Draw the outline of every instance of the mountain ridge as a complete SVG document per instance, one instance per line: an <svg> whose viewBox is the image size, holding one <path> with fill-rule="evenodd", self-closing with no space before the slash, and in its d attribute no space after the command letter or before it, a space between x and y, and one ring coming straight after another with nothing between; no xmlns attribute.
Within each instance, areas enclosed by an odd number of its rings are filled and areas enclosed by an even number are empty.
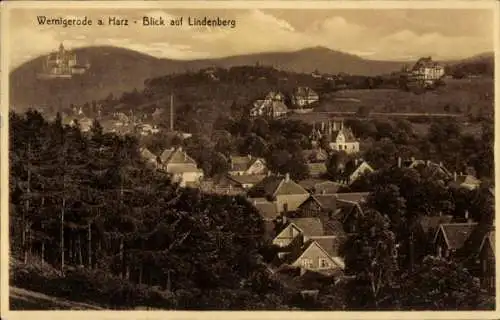
<svg viewBox="0 0 500 320"><path fill-rule="evenodd" d="M50 106L57 107L62 105L77 104L103 99L110 94L116 95L130 90L143 88L145 80L170 74L181 73L213 67L227 68L244 65L257 65L272 66L283 71L301 73L310 73L316 70L322 73L334 74L345 73L366 76L372 76L391 73L400 69L404 62L390 61L367 60L355 55L322 47L314 47L288 52L270 52L232 56L221 58L189 60L177 60L155 57L151 55L125 48L110 46L93 46L71 50L76 53L79 58L90 62L91 66L87 73L71 79L38 80L35 75L42 70L44 56L37 57L17 67L9 74L10 84L10 106L15 110L38 106Z"/></svg>

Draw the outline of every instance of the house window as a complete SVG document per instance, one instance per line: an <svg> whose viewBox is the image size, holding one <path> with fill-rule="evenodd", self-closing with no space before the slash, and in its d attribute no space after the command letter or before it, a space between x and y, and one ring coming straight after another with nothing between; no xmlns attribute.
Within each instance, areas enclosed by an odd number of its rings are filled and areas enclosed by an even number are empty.
<svg viewBox="0 0 500 320"><path fill-rule="evenodd" d="M305 258L303 259L302 259L301 263L303 268L309 269L313 267L313 263L311 259Z"/></svg>
<svg viewBox="0 0 500 320"><path fill-rule="evenodd" d="M319 267L322 268L328 268L330 266L327 260L328 259L323 258L319 258Z"/></svg>

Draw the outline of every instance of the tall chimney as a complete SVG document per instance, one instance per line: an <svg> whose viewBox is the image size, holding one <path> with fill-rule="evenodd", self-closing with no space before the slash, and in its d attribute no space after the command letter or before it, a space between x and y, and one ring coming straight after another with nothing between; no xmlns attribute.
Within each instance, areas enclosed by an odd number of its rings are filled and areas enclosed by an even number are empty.
<svg viewBox="0 0 500 320"><path fill-rule="evenodd" d="M398 168L401 168L402 166L402 158L400 157L398 157Z"/></svg>
<svg viewBox="0 0 500 320"><path fill-rule="evenodd" d="M457 174L456 170L453 174L453 177L454 181L457 181Z"/></svg>
<svg viewBox="0 0 500 320"><path fill-rule="evenodd" d="M173 98L173 94L171 94L170 99L170 129L173 133L174 129L174 113Z"/></svg>
<svg viewBox="0 0 500 320"><path fill-rule="evenodd" d="M269 178L272 174L272 171L270 170L267 171L267 175Z"/></svg>
<svg viewBox="0 0 500 320"><path fill-rule="evenodd" d="M290 176L289 173L286 173L285 176L285 182L288 182L290 180Z"/></svg>

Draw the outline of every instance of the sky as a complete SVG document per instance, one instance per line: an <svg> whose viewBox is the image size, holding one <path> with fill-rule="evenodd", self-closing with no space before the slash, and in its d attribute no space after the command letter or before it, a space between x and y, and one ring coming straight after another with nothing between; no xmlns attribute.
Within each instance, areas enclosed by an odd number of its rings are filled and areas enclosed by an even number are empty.
<svg viewBox="0 0 500 320"><path fill-rule="evenodd" d="M223 10L163 9L39 9L12 9L9 26L11 67L16 67L25 62L57 49L61 42L69 49L100 45L109 45L127 48L158 57L183 60L212 58L262 52L293 51L316 46L321 46L357 55L365 59L378 60L411 61L423 56L431 56L436 60L460 59L493 50L493 11L485 9L330 9L325 10L305 9L239 9ZM36 20L39 15L70 18L86 16L94 21L94 25L89 27L40 26ZM205 18L235 19L236 27L189 27L186 22L188 17ZM172 27L143 27L142 16L161 17L167 20L183 17L184 26ZM95 26L97 19L110 16L129 20L129 26ZM131 22L138 19L137 25Z"/></svg>

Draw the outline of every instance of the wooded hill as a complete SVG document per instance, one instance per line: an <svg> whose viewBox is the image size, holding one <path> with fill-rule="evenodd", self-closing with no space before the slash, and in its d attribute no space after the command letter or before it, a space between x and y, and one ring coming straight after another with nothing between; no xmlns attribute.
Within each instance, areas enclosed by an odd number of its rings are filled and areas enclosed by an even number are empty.
<svg viewBox="0 0 500 320"><path fill-rule="evenodd" d="M42 68L44 57L40 57L25 63L10 72L10 106L13 110L22 111L29 107L38 106L58 110L72 103L77 104L103 99L111 93L116 96L136 88L140 91L144 88L144 80L165 75L194 72L211 67L222 68L229 68L237 66L255 66L256 64L274 67L287 73L303 73L308 75L316 70L323 74L346 74L362 76L375 76L388 74L399 71L404 63L400 62L366 60L356 56L320 47L311 48L292 52L280 52L253 54L213 59L187 61L160 59L128 49L106 46L75 49L76 53L81 60L91 62L91 67L86 74L69 79L37 80L36 75ZM450 65L458 63L457 61L444 62ZM466 59L464 65L469 63ZM252 84L248 81L247 86Z"/></svg>

